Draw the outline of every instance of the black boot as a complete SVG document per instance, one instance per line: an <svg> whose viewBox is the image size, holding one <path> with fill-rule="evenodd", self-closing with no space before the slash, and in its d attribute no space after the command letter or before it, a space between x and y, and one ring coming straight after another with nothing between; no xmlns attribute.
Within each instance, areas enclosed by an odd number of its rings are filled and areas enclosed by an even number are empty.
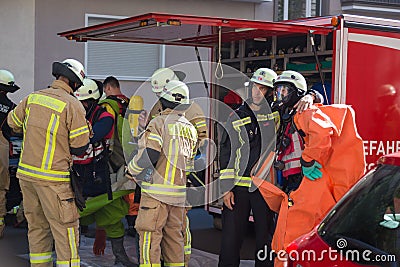
<svg viewBox="0 0 400 267"><path fill-rule="evenodd" d="M134 228L137 215L127 215L125 216L127 221L128 227L127 232L126 230L127 235L134 237L136 237L136 235L137 233L135 228Z"/></svg>
<svg viewBox="0 0 400 267"><path fill-rule="evenodd" d="M112 251L116 259L115 262L115 264L119 263L119 262L123 264L124 266L129 267L138 267L138 265L131 261L127 255L125 249L123 245L123 237L119 237L121 238L109 238L111 239Z"/></svg>

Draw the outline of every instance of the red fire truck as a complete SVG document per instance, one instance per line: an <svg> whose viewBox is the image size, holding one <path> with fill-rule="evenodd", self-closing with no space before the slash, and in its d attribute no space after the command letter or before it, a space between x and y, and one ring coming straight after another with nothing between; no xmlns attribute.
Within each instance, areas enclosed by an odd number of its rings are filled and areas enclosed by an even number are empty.
<svg viewBox="0 0 400 267"><path fill-rule="evenodd" d="M182 46L204 47L209 48L212 61L229 65L248 76L259 67L269 67L275 69L278 73L282 70L289 69L301 72L315 89L325 86L325 91L321 91L329 103L343 103L352 105L356 113L356 121L359 132L364 141L368 169L372 167L380 156L400 151L400 102L399 98L400 80L400 21L350 15L345 15L330 17L318 17L278 22L245 20L241 19L150 13L111 22L61 33L61 37L80 42L93 41L128 42ZM214 86L211 81L209 97L222 100L226 92L219 86ZM206 183L215 180L219 172L216 159L214 163L206 171ZM219 201L211 201L207 208L213 214L220 213ZM210 121L209 126L211 139L218 141L218 129ZM208 200L215 200L215 187L210 187L207 193ZM243 78L232 75L229 79L237 79L237 84L243 84ZM215 78L210 70L211 80Z"/></svg>

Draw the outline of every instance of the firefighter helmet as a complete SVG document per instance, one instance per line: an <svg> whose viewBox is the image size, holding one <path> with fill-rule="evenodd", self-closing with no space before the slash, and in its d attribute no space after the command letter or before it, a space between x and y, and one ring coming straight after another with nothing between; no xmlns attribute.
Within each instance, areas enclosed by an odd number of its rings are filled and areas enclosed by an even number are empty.
<svg viewBox="0 0 400 267"><path fill-rule="evenodd" d="M394 86L390 84L383 84L385 85L381 85L378 89L378 98L383 97L395 97L396 95L396 90Z"/></svg>
<svg viewBox="0 0 400 267"><path fill-rule="evenodd" d="M163 88L162 93L161 91L160 97L166 100L176 104L189 104L189 90L186 84L180 81L174 80L172 80L167 83Z"/></svg>
<svg viewBox="0 0 400 267"><path fill-rule="evenodd" d="M183 81L186 76L186 74L180 71L174 71L168 68L158 68L153 74L151 78L151 82L152 90L155 93L161 93L163 89L164 86L170 81L175 80L179 81Z"/></svg>
<svg viewBox="0 0 400 267"><path fill-rule="evenodd" d="M78 88L83 85L83 80L85 77L85 73L83 65L78 61L74 59L65 59L64 61L60 62L53 62L52 69L52 75L58 78L59 76L63 76L67 78L70 82L79 84L77 88L72 88L76 90Z"/></svg>
<svg viewBox="0 0 400 267"><path fill-rule="evenodd" d="M272 88L275 81L277 77L277 74L272 70L268 68L258 68L254 73L251 79L252 82L264 85Z"/></svg>
<svg viewBox="0 0 400 267"><path fill-rule="evenodd" d="M0 70L0 89L1 91L10 92L12 93L21 88L15 84L15 81L14 76L10 71L6 70Z"/></svg>
<svg viewBox="0 0 400 267"><path fill-rule="evenodd" d="M282 102L284 106L289 107L293 107L301 98L301 97L305 95L307 90L307 84L305 79L300 73L293 71L283 71L277 78L274 84L274 88L276 92L276 99Z"/></svg>
<svg viewBox="0 0 400 267"><path fill-rule="evenodd" d="M299 94L303 95L306 93L307 89L307 84L305 78L299 73L295 71L286 70L288 71L284 71L277 77L275 83L274 81L274 86L281 83L289 83L293 85L299 92Z"/></svg>
<svg viewBox="0 0 400 267"><path fill-rule="evenodd" d="M75 91L74 94L77 98L79 100L83 100L90 99L99 100L102 95L102 83L88 78L83 79L83 86L82 86Z"/></svg>

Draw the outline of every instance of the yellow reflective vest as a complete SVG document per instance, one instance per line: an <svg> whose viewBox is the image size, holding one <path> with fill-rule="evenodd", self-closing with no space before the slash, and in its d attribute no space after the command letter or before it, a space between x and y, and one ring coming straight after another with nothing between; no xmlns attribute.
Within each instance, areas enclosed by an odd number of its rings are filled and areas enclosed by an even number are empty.
<svg viewBox="0 0 400 267"><path fill-rule="evenodd" d="M8 116L7 121L11 128L16 132L23 132L23 141L19 164L17 172L17 177L24 180L32 181L44 184L66 182L70 181L68 169L72 161L72 157L70 153L70 148L78 148L83 147L89 143L89 128L85 116L85 111L83 105L72 94L72 89L64 82L59 80L55 80L50 87L33 93L27 96Z"/></svg>

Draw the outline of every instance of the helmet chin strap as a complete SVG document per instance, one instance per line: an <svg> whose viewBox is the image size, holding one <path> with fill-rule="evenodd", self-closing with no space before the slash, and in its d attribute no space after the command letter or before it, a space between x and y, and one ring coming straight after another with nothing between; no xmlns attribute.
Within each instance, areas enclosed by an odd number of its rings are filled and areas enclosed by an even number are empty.
<svg viewBox="0 0 400 267"><path fill-rule="evenodd" d="M74 92L79 89L80 85L79 87L78 84L75 82L69 81L69 85L72 89Z"/></svg>

